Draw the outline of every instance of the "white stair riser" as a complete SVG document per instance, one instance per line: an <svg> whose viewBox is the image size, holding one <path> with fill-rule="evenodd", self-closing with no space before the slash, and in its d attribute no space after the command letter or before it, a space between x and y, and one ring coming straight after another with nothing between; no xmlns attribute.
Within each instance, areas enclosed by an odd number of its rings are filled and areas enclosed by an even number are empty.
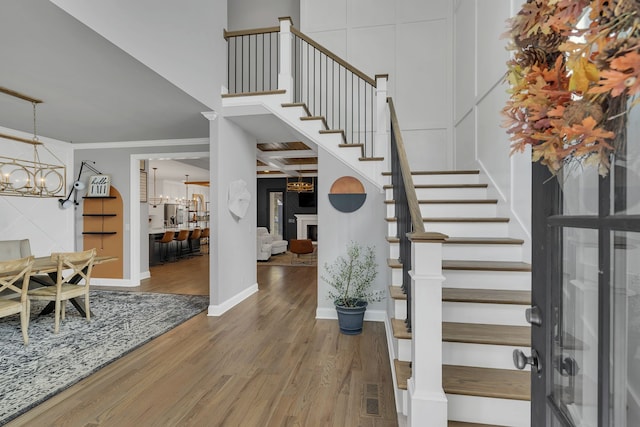
<svg viewBox="0 0 640 427"><path fill-rule="evenodd" d="M407 362L411 362L412 353L411 348L412 350L412 344L411 340L405 339L397 339L398 343L398 350L397 359L400 361Z"/></svg>
<svg viewBox="0 0 640 427"><path fill-rule="evenodd" d="M394 310L393 317L397 319L406 319L407 317L407 300L394 300Z"/></svg>
<svg viewBox="0 0 640 427"><path fill-rule="evenodd" d="M401 286L402 284L402 269L400 268L393 268L391 272L391 285L394 286Z"/></svg>
<svg viewBox="0 0 640 427"><path fill-rule="evenodd" d="M396 405L396 409L398 413L408 416L408 390L402 390L395 388Z"/></svg>
<svg viewBox="0 0 640 427"><path fill-rule="evenodd" d="M508 223L504 222L425 222L424 224L426 232L437 232L442 233L450 237L507 237L509 232L508 227Z"/></svg>
<svg viewBox="0 0 640 427"><path fill-rule="evenodd" d="M514 349L520 349L526 354L530 354L530 347L503 346L498 345L475 344L452 342L443 342L443 364L500 369L509 369L516 370L513 362L512 353ZM529 364L525 369L530 370Z"/></svg>
<svg viewBox="0 0 640 427"><path fill-rule="evenodd" d="M416 195L419 200L445 200L478 199L486 199L487 195L487 189L483 187L475 187L467 188L464 187L460 188L416 188Z"/></svg>
<svg viewBox="0 0 640 427"><path fill-rule="evenodd" d="M526 401L468 396L447 394L448 404L448 419L456 421L495 425L518 427L530 427L530 402Z"/></svg>
<svg viewBox="0 0 640 427"><path fill-rule="evenodd" d="M508 325L525 326L529 326L525 318L525 311L528 306L522 305L500 304L469 303L463 302L443 302L442 312L443 321L448 322Z"/></svg>
<svg viewBox="0 0 640 427"><path fill-rule="evenodd" d="M390 221L386 224L388 224L388 228L387 233L388 236L396 236L397 234L397 222L393 221Z"/></svg>
<svg viewBox="0 0 640 427"><path fill-rule="evenodd" d="M443 275L445 276L444 287L459 288L488 289L500 289L504 290L508 289L517 290L531 290L531 272L509 271L486 271L464 270L451 270L443 269Z"/></svg>
<svg viewBox="0 0 640 427"><path fill-rule="evenodd" d="M420 204L420 209L422 217L460 217L467 218L471 217L494 218L497 216L497 204L491 203L455 203L453 204L439 203L437 204Z"/></svg>
<svg viewBox="0 0 640 427"><path fill-rule="evenodd" d="M453 243L449 244L445 243L443 246L443 260L450 260L485 261L522 261L522 245L510 244L455 244Z"/></svg>
<svg viewBox="0 0 640 427"><path fill-rule="evenodd" d="M430 204L420 203L420 211L422 217L463 217L467 218L471 217L492 218L497 217L497 205L493 203L444 203ZM387 217L391 218L395 216L395 204L386 204Z"/></svg>
<svg viewBox="0 0 640 427"><path fill-rule="evenodd" d="M479 183L479 174L439 174L441 175L434 174L426 175L416 174L412 174L414 185L424 185L459 184L475 184Z"/></svg>
<svg viewBox="0 0 640 427"><path fill-rule="evenodd" d="M396 259L400 258L399 257L399 243L397 242L392 242L394 243L389 243L389 258Z"/></svg>

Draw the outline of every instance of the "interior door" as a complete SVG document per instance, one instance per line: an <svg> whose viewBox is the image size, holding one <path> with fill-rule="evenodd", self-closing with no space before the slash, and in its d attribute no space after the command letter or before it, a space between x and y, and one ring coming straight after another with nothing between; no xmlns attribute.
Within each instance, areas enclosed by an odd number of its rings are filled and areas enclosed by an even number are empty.
<svg viewBox="0 0 640 427"><path fill-rule="evenodd" d="M567 426L624 427L640 426L640 158L638 138L629 138L627 153L614 159L610 173L605 177L600 177L594 167L565 168L561 176L551 177L545 166L535 164L533 173L532 276L532 308L527 311L527 318L532 325L532 354L524 359L535 367L532 371L532 426Z"/></svg>

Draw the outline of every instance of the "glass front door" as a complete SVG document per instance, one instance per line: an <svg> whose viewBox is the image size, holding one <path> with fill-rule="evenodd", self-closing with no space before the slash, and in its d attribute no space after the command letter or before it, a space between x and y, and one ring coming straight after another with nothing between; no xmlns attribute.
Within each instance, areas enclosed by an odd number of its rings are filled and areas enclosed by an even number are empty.
<svg viewBox="0 0 640 427"><path fill-rule="evenodd" d="M531 359L541 367L532 371L532 426L640 427L640 163L639 142L637 138L629 138L626 149L628 154L614 159L608 176L601 178L593 168L575 168L563 171L563 176L551 177L544 166L534 164L533 191L532 308L528 314L532 324L532 346L538 357Z"/></svg>

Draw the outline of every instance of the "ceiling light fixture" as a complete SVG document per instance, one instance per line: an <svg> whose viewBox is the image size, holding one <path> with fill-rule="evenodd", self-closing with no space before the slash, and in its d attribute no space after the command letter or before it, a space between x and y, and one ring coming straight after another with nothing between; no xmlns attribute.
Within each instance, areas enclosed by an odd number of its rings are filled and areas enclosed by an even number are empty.
<svg viewBox="0 0 640 427"><path fill-rule="evenodd" d="M8 139L33 145L33 160L26 160L8 157L0 156L0 195L8 196L38 197L43 198L64 196L66 185L66 167L63 162L40 141L37 135L36 116L36 106L44 101L4 88L0 86L0 92L32 103L33 109L33 135L32 139L23 138L11 135L0 133L0 138ZM38 149L41 145L47 152L61 164L52 164L41 162Z"/></svg>
<svg viewBox="0 0 640 427"><path fill-rule="evenodd" d="M311 177L311 181L307 181L303 180L302 176L299 176L297 181L290 181L288 177L286 179L286 188L288 192L299 192L297 193L306 192L314 192L314 179L315 178Z"/></svg>
<svg viewBox="0 0 640 427"><path fill-rule="evenodd" d="M160 194L160 198L156 196L156 175L157 167L153 167L153 197L149 199L148 204L155 208L159 205L161 205L168 201L168 197L167 196L166 201Z"/></svg>

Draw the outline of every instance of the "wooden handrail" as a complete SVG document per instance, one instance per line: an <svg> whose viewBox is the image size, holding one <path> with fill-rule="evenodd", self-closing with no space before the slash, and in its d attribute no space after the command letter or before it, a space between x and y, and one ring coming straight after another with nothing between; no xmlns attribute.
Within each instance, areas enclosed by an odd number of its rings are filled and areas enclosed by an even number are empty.
<svg viewBox="0 0 640 427"><path fill-rule="evenodd" d="M302 39L315 48L326 55L334 61L353 73L374 87L376 87L376 81L372 78L367 75L339 57L335 54L313 40L292 26L290 31L295 35Z"/></svg>
<svg viewBox="0 0 640 427"><path fill-rule="evenodd" d="M404 184L407 201L413 227L413 233L425 233L425 230L415 189L411 175L409 164L400 129L392 98L388 96L387 101L389 106L390 118L396 142L399 160L401 167L401 172Z"/></svg>
<svg viewBox="0 0 640 427"><path fill-rule="evenodd" d="M275 27L270 27L251 29L246 30L228 31L226 29L223 31L223 35L226 41L231 37L236 37L240 36L262 34L275 33L280 31L280 26L273 26Z"/></svg>

